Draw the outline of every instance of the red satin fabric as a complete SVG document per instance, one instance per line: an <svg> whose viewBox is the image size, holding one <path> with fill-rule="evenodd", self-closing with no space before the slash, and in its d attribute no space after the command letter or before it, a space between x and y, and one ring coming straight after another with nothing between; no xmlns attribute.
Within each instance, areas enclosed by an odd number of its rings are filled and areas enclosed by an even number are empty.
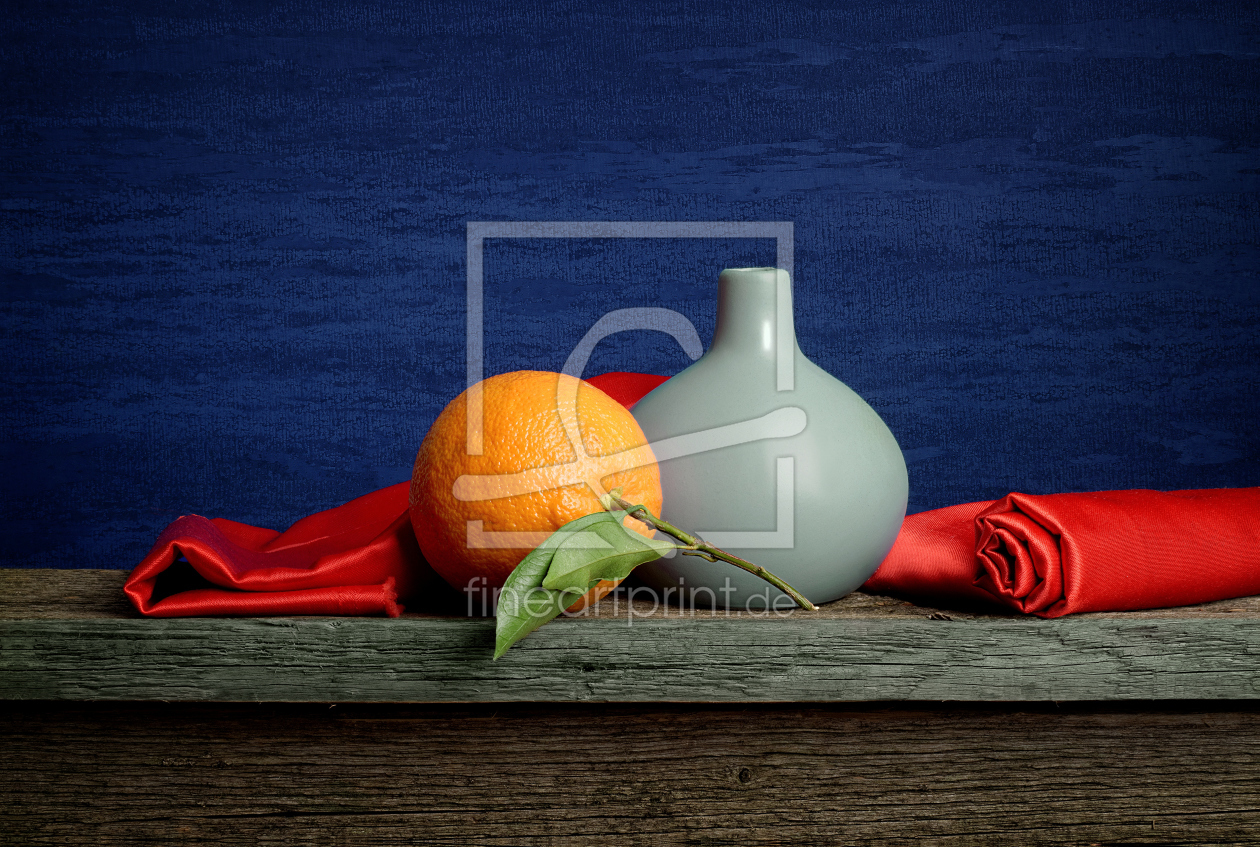
<svg viewBox="0 0 1260 847"><path fill-rule="evenodd" d="M1191 604L1260 593L1260 488L1165 492L1141 490L1034 496L1014 493L998 501L963 504L907 516L894 547L864 589L940 607L977 606L1055 617L1076 612L1138 609ZM172 522L127 581L125 591L139 612L154 617L230 615L399 615L399 600L425 591L437 578L422 557L407 514L409 483L403 482L301 520L282 533L221 519L186 516ZM667 377L619 371L587 380L629 408Z"/></svg>
<svg viewBox="0 0 1260 847"><path fill-rule="evenodd" d="M171 523L159 537L150 553L131 573L123 589L140 614L153 617L261 615L399 615L404 608L399 601L419 593L439 579L422 556L408 516L409 482L403 482L298 521L283 533L218 518L184 516ZM628 407L669 377L618 371L587 380Z"/></svg>
<svg viewBox="0 0 1260 847"><path fill-rule="evenodd" d="M632 409L638 401L652 390L669 379L669 377L649 374L626 372L611 372L598 376L590 377L585 380L594 385L627 408Z"/></svg>
<svg viewBox="0 0 1260 847"><path fill-rule="evenodd" d="M997 501L958 505L907 517L893 549L863 589L876 593L892 594L933 606L986 605L1051 618L1079 612L1127 610L1187 605L1260 593L1260 488L1165 491L1137 490L1039 495L1013 493Z"/></svg>
<svg viewBox="0 0 1260 847"><path fill-rule="evenodd" d="M131 572L124 589L137 611L155 617L293 614L330 615L400 614L399 601L436 578L420 553L407 513L409 482L405 482L371 493L338 507L306 517L282 533L222 519L209 519L194 515L181 517L168 526L146 558ZM171 593L163 590L163 577L168 585L185 589ZM177 575L177 564L186 571ZM182 554L188 565L178 563Z"/></svg>

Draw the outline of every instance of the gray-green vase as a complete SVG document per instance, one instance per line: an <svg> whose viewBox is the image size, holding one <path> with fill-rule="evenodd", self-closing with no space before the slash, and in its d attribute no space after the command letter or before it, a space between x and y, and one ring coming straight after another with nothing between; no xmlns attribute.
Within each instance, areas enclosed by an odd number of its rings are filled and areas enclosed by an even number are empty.
<svg viewBox="0 0 1260 847"><path fill-rule="evenodd" d="M717 325L711 348L694 364L644 397L632 410L658 454L664 495L663 518L727 551L771 570L816 603L832 601L858 588L874 572L893 544L905 515L908 487L906 465L895 438L874 410L853 391L807 359L796 344L790 281L786 272L772 267L723 270L719 280ZM794 607L790 598L754 576L724 563L678 555L640 567L635 573L668 601L701 607L786 610Z"/></svg>

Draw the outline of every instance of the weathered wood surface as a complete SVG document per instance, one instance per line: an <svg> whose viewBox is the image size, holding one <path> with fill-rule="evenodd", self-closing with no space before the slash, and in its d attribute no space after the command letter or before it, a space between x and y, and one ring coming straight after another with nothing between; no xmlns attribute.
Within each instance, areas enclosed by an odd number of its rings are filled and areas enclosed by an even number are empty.
<svg viewBox="0 0 1260 847"><path fill-rule="evenodd" d="M108 845L517 844L641 845L762 844L928 845L1260 844L1260 715L1251 707L1113 705L901 708L844 707L466 706L7 703L0 726L0 824L3 843Z"/></svg>
<svg viewBox="0 0 1260 847"><path fill-rule="evenodd" d="M1260 844L1260 597L1189 608L1044 620L923 609L889 598L855 595L810 616L686 615L638 606L633 618L602 603L596 615L551 623L495 663L489 661L492 623L440 602L405 618L139 619L122 600L120 571L0 571L0 844L249 844L775 844L924 845ZM997 704L685 705L645 700L1035 700ZM75 700L265 700L298 702L65 702ZM398 705L381 701L487 700L484 704Z"/></svg>
<svg viewBox="0 0 1260 847"><path fill-rule="evenodd" d="M63 569L0 569L0 620L140 618L124 597L122 589L129 572L120 570ZM920 606L892 597L857 593L822 606L813 618L923 618L961 620L992 619L1033 620L1023 616L974 613ZM1198 605L1075 617L1068 620L1110 617L1125 619L1190 619L1226 620L1244 618L1260 619L1260 595ZM453 591L445 595L436 595L424 603L410 602L404 618L465 616L468 612L467 598ZM675 618L681 616L678 607L660 608L643 601L634 602L634 621L646 618ZM590 616L628 618L628 605L607 599L594 607ZM743 612L711 614L706 608L695 612L683 611L682 616L699 620L707 617L756 618Z"/></svg>
<svg viewBox="0 0 1260 847"><path fill-rule="evenodd" d="M811 615L688 614L672 609L629 615L604 601L595 615L553 622L527 638L497 662L492 662L493 620L417 613L400 618L140 619L120 601L121 572L0 571L0 699L336 702L625 702L1026 701L1220 699L1260 699L1260 603L1258 597L1155 613L1084 615L1049 621L1020 617L936 612L888 598L854 595Z"/></svg>

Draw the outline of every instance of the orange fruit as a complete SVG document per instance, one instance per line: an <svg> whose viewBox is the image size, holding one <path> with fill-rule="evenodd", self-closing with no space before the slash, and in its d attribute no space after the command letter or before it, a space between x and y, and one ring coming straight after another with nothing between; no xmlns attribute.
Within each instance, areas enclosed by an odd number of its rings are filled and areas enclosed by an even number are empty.
<svg viewBox="0 0 1260 847"><path fill-rule="evenodd" d="M658 466L641 428L626 407L583 380L552 372L518 371L488 378L459 395L442 411L426 435L416 458L410 492L410 516L425 560L452 586L461 592L500 587L522 558L556 529L577 518L602 510L598 497L615 488L622 487L626 499L660 515L662 497ZM576 610L596 601L616 585L604 580L569 609ZM628 516L624 525L651 537L653 530Z"/></svg>

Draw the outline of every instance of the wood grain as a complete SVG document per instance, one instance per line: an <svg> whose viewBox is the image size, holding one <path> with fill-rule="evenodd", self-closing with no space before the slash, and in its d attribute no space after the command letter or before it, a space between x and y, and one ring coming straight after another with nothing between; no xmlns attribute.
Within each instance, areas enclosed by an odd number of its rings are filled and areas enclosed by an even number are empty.
<svg viewBox="0 0 1260 847"><path fill-rule="evenodd" d="M498 661L492 661L493 619L428 615L382 618L143 619L116 613L0 620L0 697L11 699L357 702L599 702L1062 701L1202 699L1254 699L1260 696L1260 620L1251 601L1235 601L1179 615L1081 615L1055 620L932 612L887 598L854 597L819 615L764 616L657 612L641 617L605 614L556 620L531 635ZM42 609L55 608L54 590L46 588ZM11 604L19 605L17 587L25 576L11 584ZM64 576L63 589L78 579L74 573Z"/></svg>
<svg viewBox="0 0 1260 847"><path fill-rule="evenodd" d="M445 707L206 704L9 704L2 727L5 756L0 757L0 812L6 843L119 845L466 844L752 844L939 845L1256 844L1260 823L1260 715L1251 707L1165 707L1037 706L990 708L550 706Z"/></svg>
<svg viewBox="0 0 1260 847"><path fill-rule="evenodd" d="M122 594L128 570L42 568L38 569L0 569L0 620L140 618ZM982 619L1033 620L1023 615L939 608L923 606L892 597L857 592L820 607L813 619L885 618L890 617L941 620L977 620ZM1126 612L1090 613L1073 619L1111 618L1135 620L1260 618L1260 595L1196 605ZM681 611L675 606L666 607L639 599L627 604L622 596L613 595L587 611L582 617L633 619L656 618L757 618L745 612L711 612L707 609ZM439 585L431 596L408 602L403 618L466 617L470 610L466 596L453 591L441 591ZM480 614L480 603L474 603L472 612Z"/></svg>
<svg viewBox="0 0 1260 847"><path fill-rule="evenodd" d="M1260 720L1256 597L1176 610L1040 620L924 609L889 598L856 594L812 616L687 615L639 607L640 617L600 613L549 624L497 663L489 662L490 620L437 614L443 603L403 618L139 619L120 599L120 572L0 572L0 844L166 845L642 844L1053 845L1260 844ZM832 699L918 702L765 703ZM663 703L667 699L744 702Z"/></svg>

